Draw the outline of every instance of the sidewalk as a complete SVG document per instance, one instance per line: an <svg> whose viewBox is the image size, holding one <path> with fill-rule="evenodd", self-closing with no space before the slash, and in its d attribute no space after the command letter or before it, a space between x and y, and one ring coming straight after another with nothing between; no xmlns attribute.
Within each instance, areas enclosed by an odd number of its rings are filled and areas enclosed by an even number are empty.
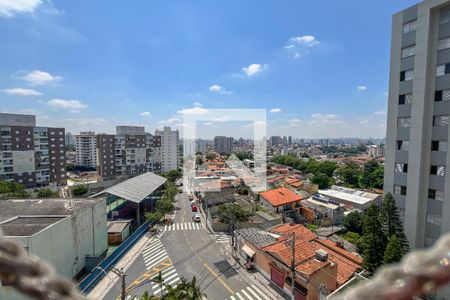
<svg viewBox="0 0 450 300"><path fill-rule="evenodd" d="M114 273L110 271L97 284L94 288L87 296L89 299L96 300L100 300L104 298L109 291L113 288L117 290L117 295L121 292L119 288L120 284L119 280L120 280L119 276ZM123 268L123 271L126 271L141 253L143 249L151 238L146 235L144 235L118 262L114 267L118 269Z"/></svg>

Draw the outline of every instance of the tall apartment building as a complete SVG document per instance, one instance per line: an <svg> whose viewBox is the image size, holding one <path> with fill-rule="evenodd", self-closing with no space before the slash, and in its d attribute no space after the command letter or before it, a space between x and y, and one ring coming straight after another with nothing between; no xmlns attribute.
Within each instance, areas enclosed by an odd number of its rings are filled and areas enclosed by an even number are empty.
<svg viewBox="0 0 450 300"><path fill-rule="evenodd" d="M97 171L102 180L107 180L124 179L138 175L148 171L159 173L161 172L161 138L145 132L145 127L127 126L116 126L116 135L104 134L97 134L96 139L97 149L96 153L97 157Z"/></svg>
<svg viewBox="0 0 450 300"><path fill-rule="evenodd" d="M283 140L281 136L271 136L269 142L270 146L272 147L276 146L281 145L283 144Z"/></svg>
<svg viewBox="0 0 450 300"><path fill-rule="evenodd" d="M160 136L161 142L161 172L165 173L171 170L176 170L180 167L179 134L178 130L172 131L170 127L164 127L163 130L155 130L155 136Z"/></svg>
<svg viewBox="0 0 450 300"><path fill-rule="evenodd" d="M422 248L432 245L441 235L450 231L450 181L447 167L450 166L450 155L448 151L450 107L450 0L426 0L393 16L389 94L384 186L385 192L393 192L405 225L405 231L412 248ZM450 299L450 291L448 291L438 299Z"/></svg>
<svg viewBox="0 0 450 300"><path fill-rule="evenodd" d="M234 147L234 139L233 137L219 136L215 136L214 139L214 148L215 152L222 153L233 153Z"/></svg>
<svg viewBox="0 0 450 300"><path fill-rule="evenodd" d="M29 187L46 186L50 184L62 185L66 185L66 174L65 129L61 128L40 127L36 126L36 120L35 116L27 115L0 113L0 129L1 133L0 148L0 180L10 181L14 181Z"/></svg>
<svg viewBox="0 0 450 300"><path fill-rule="evenodd" d="M80 132L80 134L75 136L76 165L91 168L96 168L97 164L96 142L96 137L95 132L89 131L87 132Z"/></svg>

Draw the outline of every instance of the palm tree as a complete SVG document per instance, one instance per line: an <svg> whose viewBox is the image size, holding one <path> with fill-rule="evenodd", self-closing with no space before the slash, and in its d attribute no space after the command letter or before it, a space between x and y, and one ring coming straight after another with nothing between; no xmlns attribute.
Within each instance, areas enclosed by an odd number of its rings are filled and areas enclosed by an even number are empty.
<svg viewBox="0 0 450 300"><path fill-rule="evenodd" d="M140 300L160 300L161 298L157 296L153 295L149 295L148 291L146 291L140 298Z"/></svg>
<svg viewBox="0 0 450 300"><path fill-rule="evenodd" d="M169 286L171 285L166 285L167 294L163 298L167 300L202 300L205 295L197 284L195 275L191 281L188 281L185 277L181 277L181 282L175 287Z"/></svg>
<svg viewBox="0 0 450 300"><path fill-rule="evenodd" d="M158 276L150 280L155 283L160 284L160 292L162 299L163 297L163 288L164 278L163 280L161 270L158 274Z"/></svg>

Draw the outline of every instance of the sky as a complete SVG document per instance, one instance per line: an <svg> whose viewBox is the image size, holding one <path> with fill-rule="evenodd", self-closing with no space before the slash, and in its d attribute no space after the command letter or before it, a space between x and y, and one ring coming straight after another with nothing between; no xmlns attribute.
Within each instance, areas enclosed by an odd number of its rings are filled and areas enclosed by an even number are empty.
<svg viewBox="0 0 450 300"><path fill-rule="evenodd" d="M248 122L229 122L227 116L208 121L208 113L213 109L267 109L267 131L269 135L289 135L302 138L337 137L385 137L391 22L393 14L419 2L406 0L329 0L315 1L283 0L152 0L117 1L103 0L52 1L48 0L0 0L0 112L35 114L39 125L64 127L74 134L86 130L113 133L116 125L142 125L150 132L165 126L183 130L185 115L203 115L206 121L198 123L203 139L216 135L251 136L252 130Z"/></svg>

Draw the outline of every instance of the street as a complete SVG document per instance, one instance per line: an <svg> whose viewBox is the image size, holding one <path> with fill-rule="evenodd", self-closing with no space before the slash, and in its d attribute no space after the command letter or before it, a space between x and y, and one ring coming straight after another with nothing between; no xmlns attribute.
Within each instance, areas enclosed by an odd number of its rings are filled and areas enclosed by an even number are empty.
<svg viewBox="0 0 450 300"><path fill-rule="evenodd" d="M195 276L199 286L208 299L219 300L229 299L234 300L241 299L271 299L269 295L247 277L235 262L227 259L224 246L230 244L229 236L218 234L211 234L206 230L204 220L199 223L193 223L191 208L186 193L175 196L175 204L176 210L173 225L162 225L159 232L148 241L143 248L140 256L134 261L126 272L127 299L131 299L135 296L140 297L146 290L151 295L160 295L166 288L156 280L160 272L164 283L174 287L184 277L189 281ZM120 299L120 291L119 287L113 287L104 298L105 300Z"/></svg>

